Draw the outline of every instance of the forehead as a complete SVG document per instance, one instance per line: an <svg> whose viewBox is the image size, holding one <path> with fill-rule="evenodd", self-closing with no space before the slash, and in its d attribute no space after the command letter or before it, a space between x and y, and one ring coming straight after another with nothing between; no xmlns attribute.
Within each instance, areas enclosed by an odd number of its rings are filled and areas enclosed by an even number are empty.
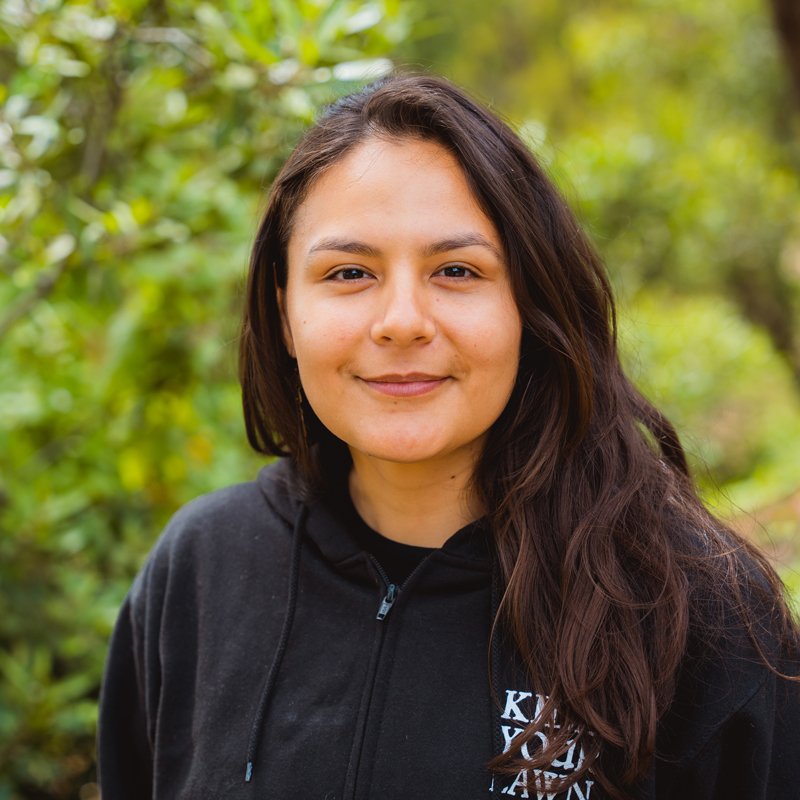
<svg viewBox="0 0 800 800"><path fill-rule="evenodd" d="M499 245L498 237L493 225L480 207L468 183L462 167L451 152L437 142L412 138L396 139L373 137L358 145L324 172L312 185L295 214L289 240L290 258L293 247L311 238L345 234L410 236L415 240L439 238L451 229L473 229Z"/></svg>

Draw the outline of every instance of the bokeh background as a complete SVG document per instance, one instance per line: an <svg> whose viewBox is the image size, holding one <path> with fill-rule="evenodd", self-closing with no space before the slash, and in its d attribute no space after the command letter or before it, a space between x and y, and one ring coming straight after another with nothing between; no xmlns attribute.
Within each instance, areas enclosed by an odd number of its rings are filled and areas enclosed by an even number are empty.
<svg viewBox="0 0 800 800"><path fill-rule="evenodd" d="M575 207L607 262L620 302L622 346L630 372L679 427L707 502L769 551L795 594L800 594L800 269L800 12L794 0L466 0L218 0L0 0L0 798L96 798L93 743L97 696L107 639L128 584L171 512L194 495L253 476L261 463L246 447L235 375L238 318L249 247L270 180L301 131L324 103L398 63L443 73L471 90L518 128Z"/></svg>

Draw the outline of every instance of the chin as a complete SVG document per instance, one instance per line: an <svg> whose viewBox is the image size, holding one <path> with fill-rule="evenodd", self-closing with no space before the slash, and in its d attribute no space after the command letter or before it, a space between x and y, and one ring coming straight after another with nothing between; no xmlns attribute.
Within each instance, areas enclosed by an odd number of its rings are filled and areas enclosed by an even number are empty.
<svg viewBox="0 0 800 800"><path fill-rule="evenodd" d="M407 437L398 437L390 441L372 442L358 442L350 446L350 448L370 458L387 462L410 465L436 461L441 458L447 458L461 448L445 443L436 443L432 436L424 437Z"/></svg>

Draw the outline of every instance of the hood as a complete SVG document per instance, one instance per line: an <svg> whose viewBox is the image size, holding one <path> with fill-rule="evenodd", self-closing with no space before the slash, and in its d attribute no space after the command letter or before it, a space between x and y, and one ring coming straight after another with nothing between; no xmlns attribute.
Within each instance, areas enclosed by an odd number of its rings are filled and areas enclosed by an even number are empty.
<svg viewBox="0 0 800 800"><path fill-rule="evenodd" d="M307 509L303 536L315 544L327 561L333 564L341 564L361 553L360 546L352 535L335 517L326 505L320 493L311 491L291 458L280 458L261 469L257 477L257 483L268 505L286 524L289 530L293 529L303 507ZM432 556L435 560L491 573L492 565L492 548L491 535L486 523L480 520L464 527L452 535L439 550L435 551ZM344 486L345 473L339 485Z"/></svg>

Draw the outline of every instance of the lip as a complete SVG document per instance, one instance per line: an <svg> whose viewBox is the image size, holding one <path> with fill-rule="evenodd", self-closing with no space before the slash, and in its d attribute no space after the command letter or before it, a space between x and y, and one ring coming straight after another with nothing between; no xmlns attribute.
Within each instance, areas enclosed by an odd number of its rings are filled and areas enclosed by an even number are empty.
<svg viewBox="0 0 800 800"><path fill-rule="evenodd" d="M415 397L425 395L435 390L448 380L448 376L433 375L425 373L420 373L397 374L393 373L369 377L360 379L370 388L382 394L394 397Z"/></svg>

